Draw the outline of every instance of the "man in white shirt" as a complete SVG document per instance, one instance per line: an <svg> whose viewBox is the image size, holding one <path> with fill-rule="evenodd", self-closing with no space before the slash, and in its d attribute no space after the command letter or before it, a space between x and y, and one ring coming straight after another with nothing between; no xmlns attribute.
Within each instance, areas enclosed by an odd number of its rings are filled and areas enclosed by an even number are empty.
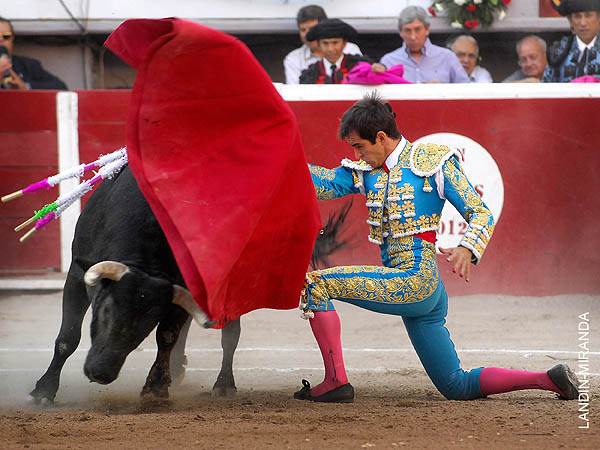
<svg viewBox="0 0 600 450"><path fill-rule="evenodd" d="M485 69L477 64L479 60L479 49L477 41L472 36L466 35L459 35L452 43L450 47L457 57L472 83L492 83L493 81L489 72Z"/></svg>
<svg viewBox="0 0 600 450"><path fill-rule="evenodd" d="M308 5L299 10L297 16L297 22L301 41L303 45L289 53L284 60L284 65L286 80L286 84L299 84L300 74L312 64L321 60L323 56L318 46L317 41L310 42L306 40L306 35L310 29L322 20L327 19L327 16L323 8L317 5ZM357 54L362 55L360 48L354 43L348 42L343 51L346 54Z"/></svg>

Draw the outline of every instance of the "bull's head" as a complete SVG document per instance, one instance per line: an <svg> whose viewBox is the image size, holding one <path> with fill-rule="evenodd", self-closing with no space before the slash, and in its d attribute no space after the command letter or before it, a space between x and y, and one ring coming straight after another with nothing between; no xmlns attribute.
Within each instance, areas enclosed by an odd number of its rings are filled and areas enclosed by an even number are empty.
<svg viewBox="0 0 600 450"><path fill-rule="evenodd" d="M200 309L189 292L180 286L174 285L163 278L151 276L140 270L115 261L104 261L91 266L85 273L84 278L92 303L91 345L83 370L90 380L106 385L116 379L127 355L138 346L167 314L173 303L183 307L202 327L210 327L214 324Z"/></svg>

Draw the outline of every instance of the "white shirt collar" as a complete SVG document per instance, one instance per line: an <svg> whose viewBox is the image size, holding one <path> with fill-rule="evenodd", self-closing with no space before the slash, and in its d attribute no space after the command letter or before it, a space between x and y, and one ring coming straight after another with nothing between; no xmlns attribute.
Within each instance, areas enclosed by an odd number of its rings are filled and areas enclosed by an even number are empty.
<svg viewBox="0 0 600 450"><path fill-rule="evenodd" d="M331 65L333 64L324 58L323 57L323 62L326 74L331 77L332 75ZM336 70L339 70L343 59L345 55L343 52L339 59L335 62L336 68Z"/></svg>
<svg viewBox="0 0 600 450"><path fill-rule="evenodd" d="M400 155L404 149L407 143L407 141L403 136L400 141L396 147L390 155L386 158L385 163L386 167L390 170L397 165Z"/></svg>
<svg viewBox="0 0 600 450"><path fill-rule="evenodd" d="M576 38L576 39L578 47L581 53L583 53L584 49L587 48L588 48L589 51L594 45L597 39L597 36L595 36L589 44L585 44L577 35Z"/></svg>

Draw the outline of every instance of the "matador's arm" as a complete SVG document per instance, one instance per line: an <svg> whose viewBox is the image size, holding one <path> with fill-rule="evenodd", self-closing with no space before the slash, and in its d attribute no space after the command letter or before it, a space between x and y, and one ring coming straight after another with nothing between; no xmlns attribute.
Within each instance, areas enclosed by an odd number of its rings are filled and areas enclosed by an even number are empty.
<svg viewBox="0 0 600 450"><path fill-rule="evenodd" d="M462 168L456 159L453 157L447 160L443 166L444 184L444 195L449 202L458 210L467 222L468 226L464 235L459 245L468 249L473 253L473 257L472 261L475 265L479 262L484 252L493 233L494 227L494 220L492 214L468 180Z"/></svg>
<svg viewBox="0 0 600 450"><path fill-rule="evenodd" d="M311 173L318 200L328 200L345 196L351 194L361 193L362 181L356 173L356 171L346 167L341 166L334 169L328 169L318 166L309 164L309 168Z"/></svg>

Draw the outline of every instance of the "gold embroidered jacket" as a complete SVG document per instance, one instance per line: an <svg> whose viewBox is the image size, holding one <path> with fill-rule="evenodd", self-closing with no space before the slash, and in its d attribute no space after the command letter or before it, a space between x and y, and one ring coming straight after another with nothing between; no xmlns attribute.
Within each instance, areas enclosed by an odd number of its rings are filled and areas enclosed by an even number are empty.
<svg viewBox="0 0 600 450"><path fill-rule="evenodd" d="M459 152L443 145L425 144L413 147L407 140L396 165L387 174L382 168L374 169L363 161L343 160L340 167L332 170L309 164L318 199L325 200L358 193L365 195L368 210L369 240L381 246L383 262L394 261L393 255L387 255L387 250L396 247L401 238L439 229L442 208L446 199L457 209L469 224L459 245L468 248L474 254L473 263L477 264L482 256L494 229L492 214L468 180L459 163Z"/></svg>

